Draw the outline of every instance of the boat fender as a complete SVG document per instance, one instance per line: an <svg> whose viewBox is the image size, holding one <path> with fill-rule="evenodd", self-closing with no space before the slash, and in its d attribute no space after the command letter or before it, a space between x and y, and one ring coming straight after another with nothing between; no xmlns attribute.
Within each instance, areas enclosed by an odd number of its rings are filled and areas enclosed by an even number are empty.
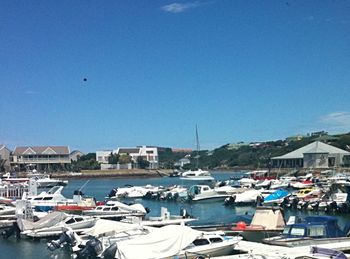
<svg viewBox="0 0 350 259"><path fill-rule="evenodd" d="M236 224L237 228L238 229L242 230L247 228L245 227L247 226L245 222L241 221Z"/></svg>
<svg viewBox="0 0 350 259"><path fill-rule="evenodd" d="M116 257L117 247L117 243L115 243L111 245L103 252L103 258L106 259L114 259Z"/></svg>

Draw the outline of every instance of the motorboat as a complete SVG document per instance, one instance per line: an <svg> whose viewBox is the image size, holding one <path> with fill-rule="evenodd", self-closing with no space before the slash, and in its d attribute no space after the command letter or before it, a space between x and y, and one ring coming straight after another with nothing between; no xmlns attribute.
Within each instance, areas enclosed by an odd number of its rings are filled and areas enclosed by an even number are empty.
<svg viewBox="0 0 350 259"><path fill-rule="evenodd" d="M283 209L276 207L257 207L252 220L250 224L246 226L245 222L238 222L234 228L232 228L233 231L242 235L245 240L250 241L257 242L261 242L264 238L273 237L281 234L284 228L286 223L284 218Z"/></svg>
<svg viewBox="0 0 350 259"><path fill-rule="evenodd" d="M30 178L35 180L37 183L37 187L40 188L51 188L55 186L65 186L68 184L68 180L54 179L49 176L51 175L41 174L34 174L30 175Z"/></svg>
<svg viewBox="0 0 350 259"><path fill-rule="evenodd" d="M73 200L66 201L64 202L60 202L55 206L55 210L60 211L71 213L79 213L83 211L89 210L93 210L96 206L96 202L94 198L92 197L88 197L83 195L82 191L78 190L75 190L73 196Z"/></svg>
<svg viewBox="0 0 350 259"><path fill-rule="evenodd" d="M191 170L183 172L180 178L182 180L202 181L211 181L215 180L213 176L211 175L209 171L204 170L200 169L195 169L197 170Z"/></svg>
<svg viewBox="0 0 350 259"><path fill-rule="evenodd" d="M108 258L125 259L130 258L140 258L140 251L142 251L142 258L153 258L166 259L177 258L182 259L186 258L191 259L197 258L200 256L210 257L227 255L232 253L235 245L237 244L240 239L235 237L222 236L216 233L204 232L198 231L186 226L169 225L155 230L146 235L141 236L128 240L117 242L113 244L103 252L103 257L107 259Z"/></svg>
<svg viewBox="0 0 350 259"><path fill-rule="evenodd" d="M243 206L256 204L263 201L263 198L260 190L250 189L244 192L235 194L225 199L225 205Z"/></svg>
<svg viewBox="0 0 350 259"><path fill-rule="evenodd" d="M116 201L109 201L104 205L100 205L90 210L87 210L83 211L83 215L94 216L94 217L105 218L116 218L121 219L126 217L127 216L133 216L142 217L146 215L148 210L145 209L143 205L138 203L129 205Z"/></svg>
<svg viewBox="0 0 350 259"><path fill-rule="evenodd" d="M329 239L330 243L334 238L342 238L347 237L349 233L350 227L349 225L342 230L338 225L338 219L333 216L308 216L299 222L295 221L295 217L292 217L292 221L287 223L281 235L271 238L267 238L263 240L264 243L273 245L290 246L300 245L304 243L305 239L307 242L311 239L313 240L324 239Z"/></svg>
<svg viewBox="0 0 350 259"><path fill-rule="evenodd" d="M264 198L263 205L278 205L282 203L285 199L287 197L291 195L291 193L283 189L279 189Z"/></svg>
<svg viewBox="0 0 350 259"><path fill-rule="evenodd" d="M47 211L54 210L56 206L60 203L68 202L71 201L62 195L63 186L56 186L47 191L44 191L37 195L24 195L21 200L26 200L30 201L32 206L37 210L42 211Z"/></svg>
<svg viewBox="0 0 350 259"><path fill-rule="evenodd" d="M141 186L137 186L127 185L123 187L117 187L111 190L107 197L106 198L114 200L116 200L120 198L141 198L145 196L148 192L157 192L161 190L163 188L159 187L156 187L151 185Z"/></svg>
<svg viewBox="0 0 350 259"><path fill-rule="evenodd" d="M17 223L21 231L21 234L30 237L48 237L57 236L61 234L65 227L69 227L76 231L80 231L84 229L92 227L96 222L97 218L75 215L69 215L65 213L61 212L53 212L48 214L44 217L35 222L27 219L18 218Z"/></svg>
<svg viewBox="0 0 350 259"><path fill-rule="evenodd" d="M15 215L16 209L15 207L11 206L4 205L0 205L0 216L2 216Z"/></svg>
<svg viewBox="0 0 350 259"><path fill-rule="evenodd" d="M188 191L188 195L191 201L195 201L214 200L224 200L230 195L226 193L219 193L207 185L194 185L190 187Z"/></svg>

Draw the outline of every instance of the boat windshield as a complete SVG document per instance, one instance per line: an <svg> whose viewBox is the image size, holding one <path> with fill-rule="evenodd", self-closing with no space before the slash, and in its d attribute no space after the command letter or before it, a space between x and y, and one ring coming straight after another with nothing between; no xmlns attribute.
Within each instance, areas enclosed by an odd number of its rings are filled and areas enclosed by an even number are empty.
<svg viewBox="0 0 350 259"><path fill-rule="evenodd" d="M326 236L326 233L325 226L319 225L321 226L312 226L308 227L307 232L307 236L314 237L321 237Z"/></svg>
<svg viewBox="0 0 350 259"><path fill-rule="evenodd" d="M282 234L288 235L291 228L290 226L286 226L284 229Z"/></svg>
<svg viewBox="0 0 350 259"><path fill-rule="evenodd" d="M305 234L305 229L301 227L293 227L290 232L290 235L295 236L304 236Z"/></svg>

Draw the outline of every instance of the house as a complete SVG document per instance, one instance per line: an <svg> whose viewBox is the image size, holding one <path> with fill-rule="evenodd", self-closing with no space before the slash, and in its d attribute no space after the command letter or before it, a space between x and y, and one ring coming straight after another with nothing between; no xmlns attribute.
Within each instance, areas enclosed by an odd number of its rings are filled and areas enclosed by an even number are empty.
<svg viewBox="0 0 350 259"><path fill-rule="evenodd" d="M5 145L1 145L0 143L0 171L8 171L10 168L10 156L11 152Z"/></svg>
<svg viewBox="0 0 350 259"><path fill-rule="evenodd" d="M343 166L346 158L350 156L350 152L346 151L324 143L320 141L315 141L305 146L284 155L272 158L272 164L274 167L291 168L323 168L336 167Z"/></svg>
<svg viewBox="0 0 350 259"><path fill-rule="evenodd" d="M29 167L27 166L34 167L39 171L62 170L66 165L71 164L70 153L68 146L22 146L20 147L16 147L12 155L11 166L20 170L24 170Z"/></svg>
<svg viewBox="0 0 350 259"><path fill-rule="evenodd" d="M185 157L180 159L173 165L175 166L182 167L187 164L190 164L191 162L189 158Z"/></svg>
<svg viewBox="0 0 350 259"><path fill-rule="evenodd" d="M84 155L84 153L82 153L82 152L78 150L75 150L70 153L70 157L71 161L77 161L80 157Z"/></svg>
<svg viewBox="0 0 350 259"><path fill-rule="evenodd" d="M149 167L150 169L154 169L158 168L159 163L158 154L158 149L157 147L145 146L139 146L137 147L122 147L118 148L115 150L111 150L97 151L96 154L96 161L101 164L108 164L108 159L111 153L116 154L120 155L118 156L126 155L130 156L132 161L135 166L137 166L139 157L140 157L144 159L149 162Z"/></svg>

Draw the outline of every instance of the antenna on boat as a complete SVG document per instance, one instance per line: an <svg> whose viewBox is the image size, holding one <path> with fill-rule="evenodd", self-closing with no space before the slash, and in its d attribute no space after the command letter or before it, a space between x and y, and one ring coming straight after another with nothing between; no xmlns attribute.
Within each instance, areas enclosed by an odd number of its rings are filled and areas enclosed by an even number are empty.
<svg viewBox="0 0 350 259"><path fill-rule="evenodd" d="M88 184L90 180L88 180L80 187L79 191L80 191Z"/></svg>

